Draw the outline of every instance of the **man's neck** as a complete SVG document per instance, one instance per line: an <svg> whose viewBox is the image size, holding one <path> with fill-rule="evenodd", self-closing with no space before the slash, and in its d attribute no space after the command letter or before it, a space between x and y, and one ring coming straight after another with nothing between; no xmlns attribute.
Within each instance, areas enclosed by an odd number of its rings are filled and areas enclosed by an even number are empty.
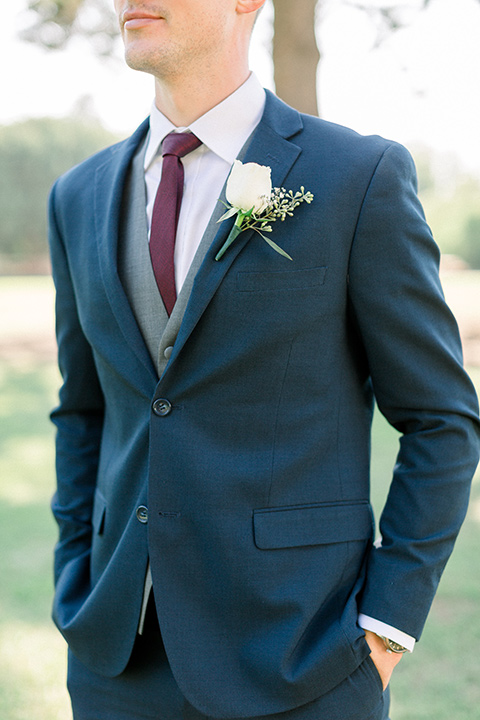
<svg viewBox="0 0 480 720"><path fill-rule="evenodd" d="M186 127L224 100L242 85L251 73L246 65L242 70L232 75L223 75L215 79L211 78L207 81L166 83L156 78L155 83L155 100L157 108L177 127Z"/></svg>

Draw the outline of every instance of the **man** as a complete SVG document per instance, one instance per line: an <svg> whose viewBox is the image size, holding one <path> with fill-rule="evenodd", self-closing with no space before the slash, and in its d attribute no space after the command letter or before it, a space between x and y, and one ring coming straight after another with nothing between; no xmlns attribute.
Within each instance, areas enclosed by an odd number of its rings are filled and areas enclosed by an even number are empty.
<svg viewBox="0 0 480 720"><path fill-rule="evenodd" d="M475 393L463 370L457 328L443 298L437 274L438 254L416 197L413 164L402 147L297 113L263 90L247 68L247 52L252 26L264 0L115 0L129 65L155 76L155 105L150 119L130 139L91 158L56 182L50 202L50 234L57 303L59 361L64 381L56 411L58 488L52 506L61 531L56 551L55 620L69 644L69 684L75 720L254 718L270 720L379 720L388 717L388 682L396 662L419 638L442 571L466 511L470 482L478 457L478 419ZM252 230L243 230L218 261L234 219L217 222L226 209L218 200L235 158L271 168L273 186L313 193L313 202L300 204L284 221L272 222L270 238L293 259L285 259ZM382 541L374 546L369 494L369 436L374 396L383 414L402 434L399 454L381 524ZM167 150L178 141L192 143L186 150ZM175 247L162 236L173 224ZM183 189L180 216L174 214Z"/></svg>

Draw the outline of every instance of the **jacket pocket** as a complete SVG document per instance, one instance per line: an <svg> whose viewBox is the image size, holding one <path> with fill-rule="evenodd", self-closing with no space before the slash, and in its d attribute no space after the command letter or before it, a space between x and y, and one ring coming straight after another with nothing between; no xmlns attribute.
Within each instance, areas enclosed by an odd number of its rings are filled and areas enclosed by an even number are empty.
<svg viewBox="0 0 480 720"><path fill-rule="evenodd" d="M253 519L254 541L257 548L265 550L366 540L373 536L374 528L373 513L368 500L336 503L325 503L257 509L253 511Z"/></svg>
<svg viewBox="0 0 480 720"><path fill-rule="evenodd" d="M238 272L236 279L237 290L244 292L289 290L310 288L323 285L326 278L327 266L298 270L270 272Z"/></svg>

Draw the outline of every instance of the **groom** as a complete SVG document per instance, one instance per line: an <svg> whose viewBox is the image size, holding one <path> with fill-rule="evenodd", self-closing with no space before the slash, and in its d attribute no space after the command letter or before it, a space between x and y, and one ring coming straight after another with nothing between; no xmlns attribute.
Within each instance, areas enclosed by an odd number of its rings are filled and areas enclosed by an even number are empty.
<svg viewBox="0 0 480 720"><path fill-rule="evenodd" d="M418 641L439 580L467 508L470 481L478 459L478 421L476 395L462 368L459 334L439 288L437 251L415 193L415 174L409 154L400 146L300 114L261 88L247 66L248 41L261 0L114 0L130 66L155 76L155 103L150 118L129 139L94 156L56 181L50 201L50 240L57 299L59 362L64 381L56 411L58 488L52 504L60 533L56 550L54 619L69 643L69 685L75 720L196 720L245 718L271 720L384 720L388 713L388 683L395 664ZM292 258L283 257L253 230L243 230L218 261L234 219L216 222L225 211L223 188L235 159L265 166L275 188L313 193L313 200L272 223L269 237ZM375 543L369 495L369 440L374 398L385 417L402 435L390 491L381 519L381 542Z"/></svg>

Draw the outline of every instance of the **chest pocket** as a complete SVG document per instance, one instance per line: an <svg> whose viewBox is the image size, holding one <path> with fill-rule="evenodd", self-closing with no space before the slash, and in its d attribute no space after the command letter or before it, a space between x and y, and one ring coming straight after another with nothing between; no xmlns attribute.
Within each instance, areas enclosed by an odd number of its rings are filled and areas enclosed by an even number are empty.
<svg viewBox="0 0 480 720"><path fill-rule="evenodd" d="M287 291L297 289L307 289L317 287L323 285L325 281L327 270L326 266L297 270L269 272L238 272L236 279L236 289L240 292L281 291Z"/></svg>

